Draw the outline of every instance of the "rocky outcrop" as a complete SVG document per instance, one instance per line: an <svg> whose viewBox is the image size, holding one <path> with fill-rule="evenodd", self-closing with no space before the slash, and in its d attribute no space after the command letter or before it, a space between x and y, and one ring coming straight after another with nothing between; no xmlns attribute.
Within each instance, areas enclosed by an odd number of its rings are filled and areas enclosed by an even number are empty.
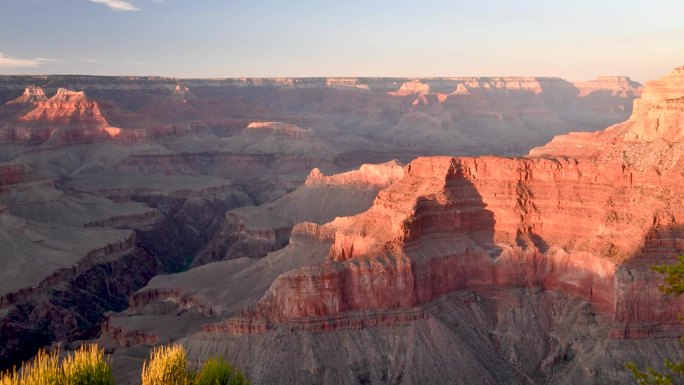
<svg viewBox="0 0 684 385"><path fill-rule="evenodd" d="M606 92L613 96L618 96L624 98L638 96L641 94L641 85L626 76L600 76L596 79L583 82L577 82L573 84L579 89L579 97L584 97L596 92Z"/></svg>
<svg viewBox="0 0 684 385"><path fill-rule="evenodd" d="M194 264L199 265L212 261L248 257L262 257L271 251L279 249L288 244L292 227L298 223L307 222L321 224L331 221L336 217L357 214L369 208L378 191L403 177L403 168L398 162L393 161L382 164L374 165L363 165L357 170L326 176L317 167L311 171L304 184L294 191L272 202L259 206L242 207L227 213L222 227L203 252L196 257Z"/></svg>
<svg viewBox="0 0 684 385"><path fill-rule="evenodd" d="M430 85L423 83L420 79L416 79L409 82L404 82L398 90L393 92L388 92L388 95L395 96L400 96L404 97L411 96L415 97L412 102L413 106L421 105L425 105L436 102L440 103L447 99L447 95L439 92L432 92Z"/></svg>
<svg viewBox="0 0 684 385"><path fill-rule="evenodd" d="M101 113L98 104L88 99L83 91L78 92L60 88L54 96L47 100L40 102L36 108L18 119L21 121L32 122L47 122L63 126L75 126L104 127L108 125Z"/></svg>
<svg viewBox="0 0 684 385"><path fill-rule="evenodd" d="M457 83L453 93L456 94L465 94L465 90L469 93L474 90L522 91L529 92L536 94L540 94L544 92L544 88L542 84L544 79L529 77L488 77L484 78L453 78Z"/></svg>
<svg viewBox="0 0 684 385"><path fill-rule="evenodd" d="M402 84L398 91L394 92L390 92L387 94L394 96L406 96L417 95L422 96L430 94L431 90L430 85L422 83L419 79L415 79L415 80L408 82Z"/></svg>
<svg viewBox="0 0 684 385"><path fill-rule="evenodd" d="M634 100L634 107L631 117L625 122L613 126L603 131L591 133L573 133L556 137L548 144L530 151L530 155L561 155L586 158L600 164L623 164L640 171L651 169L658 173L675 172L684 164L684 151L682 123L682 117L684 113L684 103L681 98L684 93L684 69L680 67L661 79L647 83L643 90L642 98Z"/></svg>
<svg viewBox="0 0 684 385"><path fill-rule="evenodd" d="M110 126L102 114L97 103L88 99L83 91L76 92L61 87L51 99L37 101L35 108L23 115L18 117L19 124L15 127L6 128L0 131L0 135L6 140L12 141L36 143L40 144L49 141L56 144L79 142L86 142L99 139L115 138L121 133L121 129Z"/></svg>
<svg viewBox="0 0 684 385"><path fill-rule="evenodd" d="M400 165L359 166L428 154L520 154L558 132L593 129L624 119L630 112L615 107L631 100L607 94L606 99L578 98L576 88L561 79L489 78L459 78L418 79L418 93L400 97L386 95L412 79L372 78L189 79L73 76L0 77L2 102L15 98L29 84L45 84L50 95L59 87L86 91L90 99L66 92L35 117L22 109L0 106L2 144L1 160L27 164L25 171L12 169L0 201L8 208L0 220L9 232L1 247L32 245L26 252L42 269L55 259L68 265L79 252L54 253L77 243L73 239L93 239L113 225L134 228L134 247L98 256L91 264L0 311L0 365L10 365L49 343L103 335L112 339L112 346L186 341L194 360L211 349L234 360L238 351L256 384L280 376L284 383L419 383L418 372L441 384L470 372L482 384L546 379L574 362L568 357L600 354L607 337L666 336L677 329L666 325L673 315L661 311L646 264L627 265L632 239L646 238L641 261L678 250L679 231L670 225L671 207L662 205L651 232L629 221L655 219L635 203L628 210L599 208L611 197L617 206L631 199L647 202L664 200L654 188L632 196L629 179L655 186L664 177L637 165L656 151L634 150L624 170L609 161L520 160L485 158L442 158L421 171L420 160L406 169L407 182ZM216 259L257 256L213 262L188 270L194 256L217 239ZM232 218L246 241L237 249L215 234ZM17 185L31 169L50 179ZM599 348L576 341L585 335L598 336ZM99 122L93 100L106 123L123 129L109 132ZM559 221L540 225L542 218L559 214ZM634 309L641 300L652 304L643 312ZM282 359L284 350L305 360ZM650 282L642 291L631 279ZM582 214L596 227L574 220ZM563 223L573 223L567 236L562 234ZM625 230L630 235L619 240L613 233ZM612 179L625 196L610 190ZM258 368L277 357L278 365ZM419 88L430 87L422 102ZM32 286L24 277L17 287ZM233 210L248 204L260 205L249 209ZM128 311L107 317L105 311L124 311ZM253 248L256 240L269 248ZM612 290L621 301L607 298ZM678 205L675 190L670 206ZM27 114L37 120L17 120Z"/></svg>
<svg viewBox="0 0 684 385"><path fill-rule="evenodd" d="M380 164L364 164L357 170L326 176L318 168L314 168L309 174L304 184L307 186L321 185L334 186L332 185L345 186L351 186L361 184L374 185L383 188L388 186L402 178L404 174L403 167L398 161L395 160Z"/></svg>
<svg viewBox="0 0 684 385"><path fill-rule="evenodd" d="M338 218L325 226L335 231L335 239L326 261L320 265L292 271L278 277L263 298L239 317L226 320L215 330L231 330L236 333L262 333L277 325L313 317L331 317L350 312L407 309L431 302L441 295L468 288L521 287L556 290L583 298L612 320L611 336L620 338L674 335L682 330L675 326L684 308L684 300L665 297L658 292L659 277L648 266L684 252L684 235L679 224L684 221L683 196L678 187L684 181L678 173L663 174L652 169L637 169L618 157L604 160L560 157L521 158L418 158L406 167L404 178L381 191L369 211L354 217ZM644 93L652 101L653 94L648 85Z"/></svg>
<svg viewBox="0 0 684 385"><path fill-rule="evenodd" d="M0 192L2 192L3 187L28 182L33 180L40 179L39 175L34 171L22 164L0 164Z"/></svg>
<svg viewBox="0 0 684 385"><path fill-rule="evenodd" d="M23 94L15 99L11 100L6 103L7 105L18 106L34 106L39 103L47 100L44 90L40 87L34 86L30 86L25 88Z"/></svg>
<svg viewBox="0 0 684 385"><path fill-rule="evenodd" d="M629 122L633 124L625 137L626 141L645 141L650 142L660 139L670 142L681 142L684 138L684 90L684 67L679 67L668 75L656 81L648 82L644 89L641 99L635 100L633 112Z"/></svg>
<svg viewBox="0 0 684 385"><path fill-rule="evenodd" d="M407 165L405 178L381 192L369 211L356 217L338 219L327 225L337 233L326 264L289 273L278 278L257 306L232 322L245 326L245 317L264 325L311 317L330 316L351 311L411 308L434 300L437 296L465 288L519 286L558 290L585 298L622 328L632 323L643 332L643 325L650 324L646 335L668 331L684 307L682 301L672 303L657 294L656 275L638 263L643 258L652 261L643 245L653 227L653 216L667 215L674 224L684 220L684 211L669 207L670 199L684 199L676 190L664 186L653 173L638 174L619 165L613 168L563 159L438 158L424 158ZM636 297L619 293L641 292L631 285L643 285L643 281L626 278L639 275L652 282L648 308L669 310L640 311L638 318L616 309L635 306ZM663 258L684 251L675 246L669 250L659 249ZM668 200L657 199L665 190ZM654 319L644 314L660 314ZM627 202L642 202L638 207Z"/></svg>

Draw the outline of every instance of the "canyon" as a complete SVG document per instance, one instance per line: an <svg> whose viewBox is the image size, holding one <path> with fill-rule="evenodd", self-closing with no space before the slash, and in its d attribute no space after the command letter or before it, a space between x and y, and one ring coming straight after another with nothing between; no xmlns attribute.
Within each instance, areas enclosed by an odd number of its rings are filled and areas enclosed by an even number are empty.
<svg viewBox="0 0 684 385"><path fill-rule="evenodd" d="M670 262L684 251L681 124L684 113L684 67L643 87L621 75L574 84L558 78L513 77L400 79L376 78L175 79L150 77L0 76L0 235L4 240L0 263L0 361L6 367L34 354L37 348L60 342L68 347L94 338L112 353L118 383L136 383L138 364L153 345L181 342L193 361L221 354L241 368L254 384L381 384L614 383L629 379L624 362L656 366L665 359L684 360L679 319L684 303L657 290L662 278L649 266Z"/></svg>

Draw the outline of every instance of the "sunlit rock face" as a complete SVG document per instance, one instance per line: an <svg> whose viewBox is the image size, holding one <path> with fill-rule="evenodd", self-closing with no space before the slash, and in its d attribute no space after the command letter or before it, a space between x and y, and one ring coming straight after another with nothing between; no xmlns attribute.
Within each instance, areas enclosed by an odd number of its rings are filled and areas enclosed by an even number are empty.
<svg viewBox="0 0 684 385"><path fill-rule="evenodd" d="M107 122L101 114L98 103L89 100L82 91L73 91L62 88L59 88L54 96L47 100L39 102L36 108L28 113L19 118L19 120L29 122L40 122L53 123L59 125L77 125L100 126L106 126Z"/></svg>
<svg viewBox="0 0 684 385"><path fill-rule="evenodd" d="M42 89L29 86L22 96L9 102L8 105L15 106L19 105L32 106L33 109L18 117L16 122L9 126L0 128L0 135L5 141L16 142L25 142L35 144L40 144L50 141L50 145L61 145L66 143L85 142L111 138L115 138L121 134L121 128L111 127L101 112L98 103L88 99L83 91L73 91L63 88L59 88L54 96L47 100Z"/></svg>
<svg viewBox="0 0 684 385"><path fill-rule="evenodd" d="M0 147L0 212L3 261L23 261L1 271L6 293L0 303L0 345L0 364L8 366L32 355L41 345L97 337L113 351L119 369L140 358L147 344L184 342L192 359L214 354L225 356L247 371L255 384L452 383L454 378L470 378L472 383L558 383L601 383L603 378L623 380L622 365L636 351L653 352L652 359L678 359L677 340L665 339L670 356L659 356L654 346L628 350L635 337L674 336L677 301L667 311L657 288L659 280L646 266L680 251L678 189L662 190L664 178L677 183L676 142L635 140L622 150L627 124L561 148L558 153L524 158L477 157L482 154L519 155L557 134L575 130L594 130L629 117L633 93L619 91L625 79L603 79L584 97L577 85L557 78L507 77L479 78L305 78L180 80L167 78L60 76L0 78ZM41 84L50 100L28 85ZM24 268L42 260L41 269ZM23 104L4 103L19 97Z"/></svg>
<svg viewBox="0 0 684 385"><path fill-rule="evenodd" d="M228 212L221 228L203 251L195 258L194 265L200 265L211 261L249 257L263 257L269 252L283 247L289 243L293 226L302 222L324 224L338 217L351 215L364 211L370 207L378 191L401 179L404 175L402 165L395 161L391 161L381 164L364 164L359 169L337 174L325 175L317 167L311 171L302 186L278 199L263 205L239 208Z"/></svg>
<svg viewBox="0 0 684 385"><path fill-rule="evenodd" d="M289 245L262 258L222 261L169 277L156 277L151 286L136 293L134 304L123 316L110 319L109 338L133 345L138 335L155 335L160 342L181 338L191 357L203 358L213 354L225 355L245 369L256 383L381 383L391 377L397 383L448 383L457 379L465 383L611 383L625 380L624 361L651 363L684 357L676 337L683 332L678 317L684 310L684 300L663 295L657 290L663 279L649 268L684 253L684 178L681 173L684 153L677 152L678 142L626 138L649 118L642 118L634 118L600 132L564 135L520 158L442 156L417 158L404 167L403 176L380 190L367 211L321 224L306 223L293 226ZM179 311L194 312L181 321L192 335L153 326L155 321ZM278 359L297 353L311 359L300 361L285 360L267 367L261 364L265 358ZM305 184L316 184L328 177L312 171ZM406 351L424 359L405 359ZM666 104L680 97L673 91Z"/></svg>
<svg viewBox="0 0 684 385"><path fill-rule="evenodd" d="M8 101L6 105L35 105L39 102L47 100L44 90L40 87L34 86L30 86L24 89L23 94L15 99Z"/></svg>
<svg viewBox="0 0 684 385"><path fill-rule="evenodd" d="M646 335L668 331L683 306L657 294L657 278L642 266L654 261L652 242L659 242L660 257L671 257L682 251L676 224L684 220L684 210L670 206L672 200L683 201L684 197L678 189L667 185L654 173L640 173L617 164L611 167L564 159L444 158L420 158L407 166L405 178L380 192L371 210L358 216L338 219L324 226L336 233L327 262L317 267L293 272L278 278L254 309L246 311L244 316L275 323L309 317L330 316L350 311L410 308L431 301L439 295L473 287L536 287L560 291L585 298L600 311L611 316L618 328L634 328ZM627 313L623 310L643 300L634 296L632 285L643 285L650 281L649 311L642 307L640 313ZM624 278L635 274L645 277L633 283ZM660 223L660 217L670 219L668 223Z"/></svg>
<svg viewBox="0 0 684 385"><path fill-rule="evenodd" d="M641 99L635 100L633 113L629 121L634 124L624 139L630 141L654 141L660 139L670 142L678 142L684 138L684 67L679 67L668 75L656 81L648 82L644 89Z"/></svg>
<svg viewBox="0 0 684 385"><path fill-rule="evenodd" d="M627 121L615 125L603 131L591 133L573 133L558 136L549 143L531 151L529 155L564 155L591 159L595 162L603 164L620 162L642 172L651 169L658 173L672 173L676 175L683 165L684 144L681 142L684 134L684 123L682 119L684 112L684 69L680 67L658 80L647 83L643 90L642 98L635 100L632 114Z"/></svg>

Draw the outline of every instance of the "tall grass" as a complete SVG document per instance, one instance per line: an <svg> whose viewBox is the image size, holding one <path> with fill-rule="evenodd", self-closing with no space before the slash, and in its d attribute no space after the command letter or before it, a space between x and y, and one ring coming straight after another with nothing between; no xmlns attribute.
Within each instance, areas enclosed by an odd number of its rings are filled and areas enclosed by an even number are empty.
<svg viewBox="0 0 684 385"><path fill-rule="evenodd" d="M95 345L82 346L75 354L67 356L62 363L62 385L113 385L114 383L110 362L104 356L104 352Z"/></svg>
<svg viewBox="0 0 684 385"><path fill-rule="evenodd" d="M171 345L169 346L161 346L154 349L151 353L149 362L144 362L142 370L142 385L189 385L189 373L187 367L187 361L185 351L181 345Z"/></svg>
<svg viewBox="0 0 684 385"><path fill-rule="evenodd" d="M64 359L60 360L58 351L46 352L41 349L32 361L24 363L19 373L16 369L0 375L0 385L114 385L110 362L104 358L104 352L95 345L86 345L72 353L68 353Z"/></svg>
<svg viewBox="0 0 684 385"><path fill-rule="evenodd" d="M222 358L213 357L208 359L201 369L197 372L188 369L188 365L184 349L179 345L173 345L159 347L153 350L149 362L144 363L142 374L142 385L248 385L249 383L240 371Z"/></svg>
<svg viewBox="0 0 684 385"><path fill-rule="evenodd" d="M4 373L0 373L0 385L114 385L110 359L105 356L104 351L96 345L84 345L76 351L68 354L61 359L58 351L46 352L41 349L32 361L24 363L20 371L14 370ZM240 371L222 358L213 357L207 360L198 372L189 370L185 350L181 345L159 346L151 352L150 359L143 364L142 373L142 385L246 385L250 384Z"/></svg>

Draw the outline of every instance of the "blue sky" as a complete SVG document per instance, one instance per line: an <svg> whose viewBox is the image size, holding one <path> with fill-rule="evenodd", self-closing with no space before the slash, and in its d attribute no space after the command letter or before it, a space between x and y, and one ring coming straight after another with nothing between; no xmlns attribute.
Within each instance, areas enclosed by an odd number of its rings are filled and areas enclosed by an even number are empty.
<svg viewBox="0 0 684 385"><path fill-rule="evenodd" d="M684 3L680 0L629 1L597 0L481 0L477 1L401 0L281 0L0 0L0 74L51 74L158 75L180 77L343 76L458 76L517 75L560 76L570 80L589 79L599 75L625 74L642 81L656 78L684 64Z"/></svg>

